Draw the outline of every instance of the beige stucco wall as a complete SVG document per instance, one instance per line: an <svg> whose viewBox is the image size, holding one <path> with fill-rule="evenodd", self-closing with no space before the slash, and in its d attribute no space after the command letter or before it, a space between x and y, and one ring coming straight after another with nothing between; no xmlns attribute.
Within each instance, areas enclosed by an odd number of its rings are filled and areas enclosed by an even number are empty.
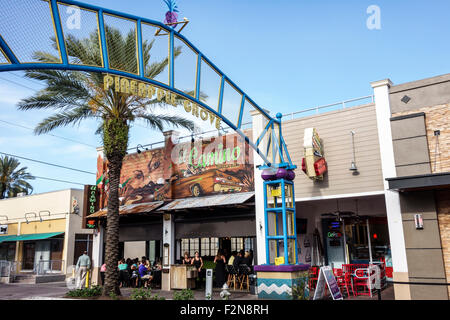
<svg viewBox="0 0 450 320"><path fill-rule="evenodd" d="M286 142L293 163L297 164L295 184L296 200L300 201L307 198L370 192L383 192L383 183L375 109L374 103L366 105L359 106L298 119L283 121L283 136ZM324 155L328 165L328 170L323 181L315 182L308 178L301 169L301 163L304 153L303 145L304 129L315 127L324 145ZM351 133L352 129L355 133L355 144L356 164L358 168L359 175L353 175L349 169L352 161L352 152Z"/></svg>
<svg viewBox="0 0 450 320"><path fill-rule="evenodd" d="M8 224L8 235L60 232L65 232L63 252L63 259L67 265L73 265L73 256L75 233L86 233L93 234L92 230L81 230L83 203L83 191L76 189L68 189L59 191L45 193L0 200L0 215L4 215L8 216L8 220L2 219L0 224ZM72 198L75 197L79 205L80 211L79 215L73 214L69 214L72 210ZM21 246L19 243L16 250L16 261L21 259ZM36 213L34 214L27 214L27 221L25 218L25 213ZM41 222L38 214L40 213L43 222Z"/></svg>

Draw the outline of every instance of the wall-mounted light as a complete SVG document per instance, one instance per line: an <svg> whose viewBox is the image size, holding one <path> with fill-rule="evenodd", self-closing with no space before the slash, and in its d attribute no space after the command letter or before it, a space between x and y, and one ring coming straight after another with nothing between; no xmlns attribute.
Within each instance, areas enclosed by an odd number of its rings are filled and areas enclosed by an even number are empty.
<svg viewBox="0 0 450 320"><path fill-rule="evenodd" d="M42 218L41 213L47 213L49 217L50 215L50 211L46 210L42 210L44 211L39 211L38 215L39 214L40 221L42 222Z"/></svg>
<svg viewBox="0 0 450 320"><path fill-rule="evenodd" d="M37 218L37 214L34 212L28 212L30 213L25 213L25 219L27 224L29 224L29 222L27 216L28 215L32 215L30 214L34 215L35 218ZM40 216L39 219L40 217L40 222L42 222L42 218Z"/></svg>
<svg viewBox="0 0 450 320"><path fill-rule="evenodd" d="M417 230L420 230L424 228L423 223L423 219L422 214L415 214L414 216L415 226Z"/></svg>
<svg viewBox="0 0 450 320"><path fill-rule="evenodd" d="M352 145L352 160L351 165L349 169L351 171L353 171L354 175L358 170L358 169L356 165L355 152L355 148L354 141L355 131L351 130L353 131L350 131L351 135Z"/></svg>
<svg viewBox="0 0 450 320"><path fill-rule="evenodd" d="M139 154L143 151L140 150L141 147L142 150L146 149L144 150L148 151L148 148L144 148L141 144L138 144L136 148L138 154Z"/></svg>

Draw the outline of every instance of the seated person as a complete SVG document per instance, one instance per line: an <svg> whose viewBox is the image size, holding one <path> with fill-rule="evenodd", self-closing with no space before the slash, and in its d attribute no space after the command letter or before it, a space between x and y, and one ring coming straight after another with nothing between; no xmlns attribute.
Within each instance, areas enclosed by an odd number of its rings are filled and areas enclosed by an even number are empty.
<svg viewBox="0 0 450 320"><path fill-rule="evenodd" d="M231 257L229 258L228 265L233 265L234 263L235 258L237 254L236 250L235 252L234 250L231 254Z"/></svg>
<svg viewBox="0 0 450 320"><path fill-rule="evenodd" d="M233 262L233 267L234 265L235 270L239 270L239 265L243 264L244 254L244 250L240 250L236 257L235 258Z"/></svg>
<svg viewBox="0 0 450 320"><path fill-rule="evenodd" d="M250 253L247 250L244 255L244 260L243 258L242 264L244 264L250 267L252 264Z"/></svg>
<svg viewBox="0 0 450 320"><path fill-rule="evenodd" d="M148 282L152 280L153 278L149 273L148 275L149 270L146 266L146 262L147 263L146 259L142 259L141 263L138 270L141 281L144 283L144 288L148 288Z"/></svg>

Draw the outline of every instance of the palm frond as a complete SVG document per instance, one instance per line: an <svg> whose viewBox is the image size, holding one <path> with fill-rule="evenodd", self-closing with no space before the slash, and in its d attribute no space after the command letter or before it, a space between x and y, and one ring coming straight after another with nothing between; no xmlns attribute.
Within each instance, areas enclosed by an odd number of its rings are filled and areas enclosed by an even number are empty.
<svg viewBox="0 0 450 320"><path fill-rule="evenodd" d="M56 128L70 125L74 125L78 124L83 120L97 116L92 112L91 106L80 106L80 107L73 109L69 111L63 111L59 113L53 115L45 119L37 125L34 131L38 135L50 132L51 131Z"/></svg>

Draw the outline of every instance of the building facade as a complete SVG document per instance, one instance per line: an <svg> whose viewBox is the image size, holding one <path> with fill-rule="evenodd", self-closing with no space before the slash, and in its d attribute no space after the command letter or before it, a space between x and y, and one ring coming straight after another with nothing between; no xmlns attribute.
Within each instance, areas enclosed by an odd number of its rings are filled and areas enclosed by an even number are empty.
<svg viewBox="0 0 450 320"><path fill-rule="evenodd" d="M293 163L297 164L295 188L299 262L314 265L329 265L339 269L344 263L385 263L387 278L394 281L395 299L448 299L449 266L449 178L450 174L449 131L450 75L437 77L394 86L390 80L372 82L373 97L370 103L292 119L283 119L283 134ZM265 239L265 226L261 172L258 168L263 160L243 143L244 157L239 162L235 153L236 140L228 152L224 138L239 139L234 135L192 141L187 148L180 147L174 132L167 132L163 148L138 152L125 157L121 182L121 256L130 258L148 256L151 260L161 257L165 266L179 262L185 251L192 255L197 250L207 260L215 255L217 249L254 251L254 264L265 264L267 249ZM99 231L94 237L94 252L97 271L103 261L105 210L100 210L89 216L99 221ZM99 149L98 180L102 189L101 208L105 208L108 184L102 184L107 175L106 160ZM252 116L252 134L255 142L266 125L266 118L255 112ZM315 159L320 158L323 171L312 175L308 158L311 148Z"/></svg>
<svg viewBox="0 0 450 320"><path fill-rule="evenodd" d="M51 273L66 274L72 265L76 264L78 256L86 249L92 255L92 230L82 230L83 191L75 189L64 190L0 200L0 223L2 231L0 235L0 260L7 261L14 263L14 271L16 275L25 274L35 274L39 275Z"/></svg>

